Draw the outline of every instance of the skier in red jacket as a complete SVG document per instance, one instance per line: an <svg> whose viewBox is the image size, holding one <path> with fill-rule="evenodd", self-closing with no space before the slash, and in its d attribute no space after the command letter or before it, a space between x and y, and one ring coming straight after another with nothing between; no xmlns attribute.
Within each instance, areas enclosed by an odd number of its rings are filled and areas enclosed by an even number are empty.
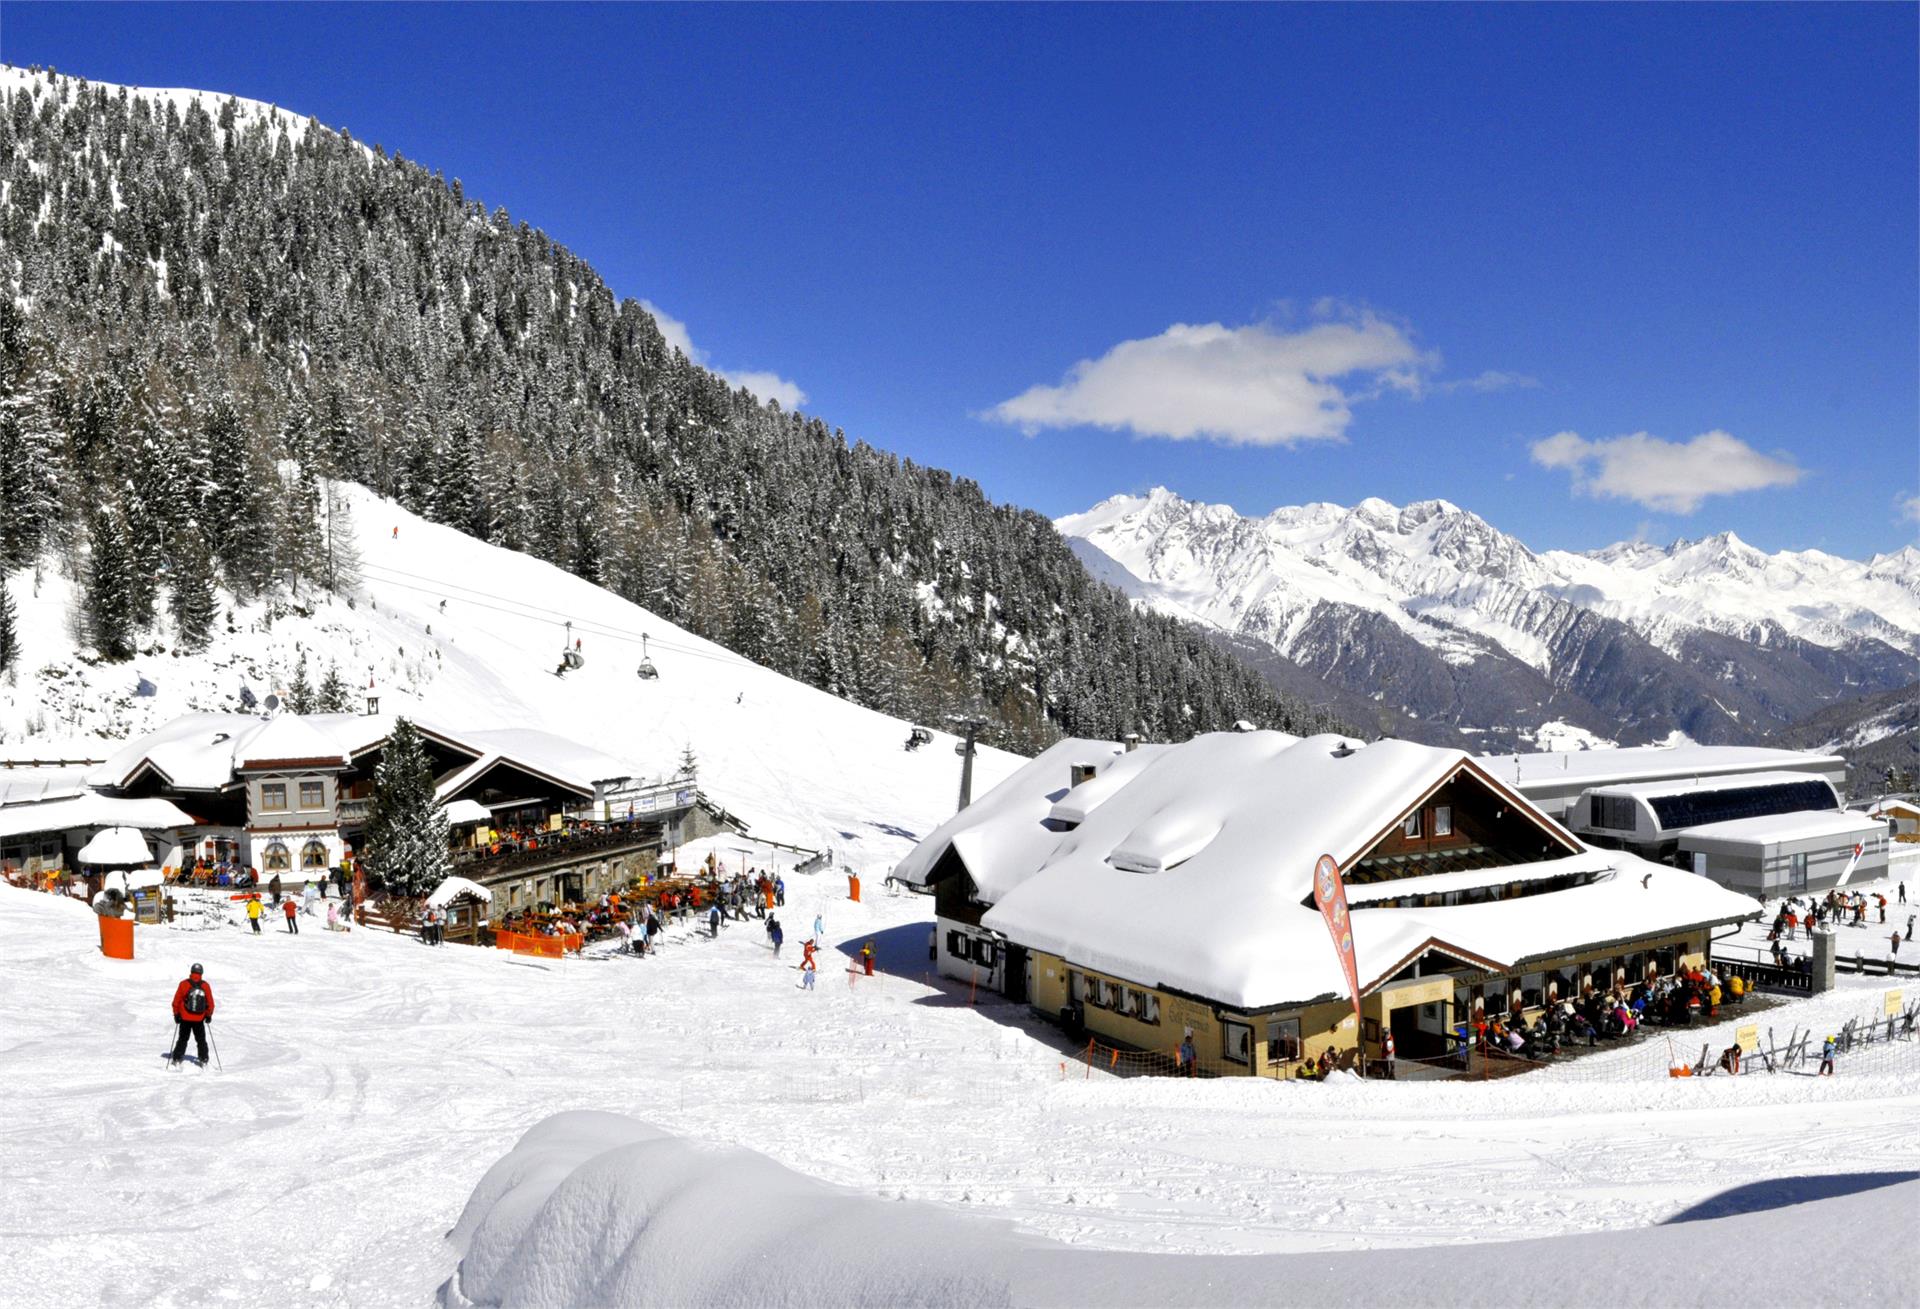
<svg viewBox="0 0 1920 1309"><path fill-rule="evenodd" d="M183 1060L190 1033L196 1043L198 1060L204 1065L209 1057L206 1030L214 1011L214 998L209 985L204 981L202 964L194 963L191 968L189 977L181 981L176 990L172 1007L178 1030L177 1038L170 1059L176 1065Z"/></svg>

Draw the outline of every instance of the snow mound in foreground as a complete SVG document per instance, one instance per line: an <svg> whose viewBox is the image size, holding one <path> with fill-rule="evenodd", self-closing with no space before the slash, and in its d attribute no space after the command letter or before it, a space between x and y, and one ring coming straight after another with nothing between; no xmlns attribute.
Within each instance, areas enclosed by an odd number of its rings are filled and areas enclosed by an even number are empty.
<svg viewBox="0 0 1920 1309"><path fill-rule="evenodd" d="M508 1305L957 1306L1076 1304L1232 1305L1276 1302L1335 1305L1499 1303L1533 1290L1569 1302L1646 1305L1732 1303L1770 1252L1848 1241L1849 1257L1822 1267L1821 1298L1830 1303L1904 1303L1904 1243L1893 1238L1903 1216L1920 1210L1920 1172L1769 1179L1724 1193L1663 1226L1476 1246L1468 1263L1459 1247L1233 1257L1136 1253L1072 1248L1017 1232L1011 1224L916 1202L892 1202L802 1176L755 1152L675 1137L621 1114L575 1110L537 1123L482 1179L448 1238L462 1257L438 1296L445 1309Z"/></svg>

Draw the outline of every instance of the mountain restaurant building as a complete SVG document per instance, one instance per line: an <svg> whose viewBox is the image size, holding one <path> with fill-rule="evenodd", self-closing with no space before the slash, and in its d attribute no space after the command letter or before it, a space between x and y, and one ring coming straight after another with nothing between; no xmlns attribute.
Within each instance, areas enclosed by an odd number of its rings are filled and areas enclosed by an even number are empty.
<svg viewBox="0 0 1920 1309"><path fill-rule="evenodd" d="M1075 821L1055 815L1045 848L1029 831L1003 843L982 829L956 866L946 843L920 860L917 882L935 889L961 873L996 885L996 901L980 913L979 929L1001 944L1006 986L1044 1014L1120 1047L1169 1052L1190 1034L1200 1059L1243 1073L1281 1075L1328 1049L1343 1066L1379 1055L1390 1031L1402 1058L1445 1054L1455 1022L1520 1011L1533 1018L1550 1000L1704 961L1715 931L1755 916L1756 903L1700 877L1619 851L1591 849L1464 753L1395 741L1356 746L1338 737L1254 732L1204 735L1146 756ZM1323 853L1337 860L1347 884L1362 1003L1358 1026L1342 968L1311 890L1313 867ZM992 808L1003 822L1032 824L1031 803ZM1020 858L1019 868L975 867L993 857Z"/></svg>

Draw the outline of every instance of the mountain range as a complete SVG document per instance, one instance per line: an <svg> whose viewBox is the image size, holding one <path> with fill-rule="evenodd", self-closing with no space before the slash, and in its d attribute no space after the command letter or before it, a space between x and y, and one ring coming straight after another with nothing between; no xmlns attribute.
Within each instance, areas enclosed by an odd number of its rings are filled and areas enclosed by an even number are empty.
<svg viewBox="0 0 1920 1309"><path fill-rule="evenodd" d="M1501 749L1601 743L1642 744L1680 733L1702 743L1757 743L1818 719L1854 748L1900 734L1898 706L1912 701L1920 665L1920 550L1909 547L1862 562L1811 550L1764 553L1729 533L1664 546L1630 541L1587 553L1539 551L1446 500L1291 506L1255 518L1158 488L1143 496L1117 496L1055 522L1093 574L1121 588L1142 607L1207 625L1282 687L1328 684L1334 709L1369 726L1423 739ZM1849 721L1846 707L1857 702L1885 727Z"/></svg>

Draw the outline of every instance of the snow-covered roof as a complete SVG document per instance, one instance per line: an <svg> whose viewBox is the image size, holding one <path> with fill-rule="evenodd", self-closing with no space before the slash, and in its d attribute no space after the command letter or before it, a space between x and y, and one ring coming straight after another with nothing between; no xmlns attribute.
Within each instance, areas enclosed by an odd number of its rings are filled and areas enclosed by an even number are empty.
<svg viewBox="0 0 1920 1309"><path fill-rule="evenodd" d="M83 864L108 865L143 865L152 862L152 853L144 836L132 827L116 826L103 829L87 841L76 854L76 861Z"/></svg>
<svg viewBox="0 0 1920 1309"><path fill-rule="evenodd" d="M0 768L0 807L22 804L39 803L85 794L87 790L85 780L88 770L86 766L44 768Z"/></svg>
<svg viewBox="0 0 1920 1309"><path fill-rule="evenodd" d="M456 800L447 803L444 807L448 823L456 826L466 824L490 822L491 812L486 806L471 800Z"/></svg>
<svg viewBox="0 0 1920 1309"><path fill-rule="evenodd" d="M203 713L185 715L129 743L85 776L90 785L112 788L127 785L145 767L153 767L171 787L184 790L217 790L230 785L241 770L280 767L343 767L354 757L383 744L390 737L398 715L324 714L319 715ZM440 787L443 797L502 761L550 778L584 794L592 795L596 781L627 775L634 770L614 757L549 732L526 728L450 730L431 720L415 719L416 727L475 758Z"/></svg>
<svg viewBox="0 0 1920 1309"><path fill-rule="evenodd" d="M124 799L89 792L84 795L32 805L21 805L0 809L0 837L98 827L124 826L149 831L171 830L192 826L197 820L170 801L159 798Z"/></svg>
<svg viewBox="0 0 1920 1309"><path fill-rule="evenodd" d="M1143 744L1109 761L1091 777L1071 789L1050 808L1049 817L1057 822L1074 825L1084 822L1090 813L1122 789L1143 769L1169 747L1163 744Z"/></svg>
<svg viewBox="0 0 1920 1309"><path fill-rule="evenodd" d="M442 881L427 898L428 906L444 908L462 895L469 895L489 904L494 896L489 889L469 879L459 876L449 876Z"/></svg>
<svg viewBox="0 0 1920 1309"><path fill-rule="evenodd" d="M1920 806L1910 801L1896 798L1878 800L1865 811L1873 815L1882 816L1893 813L1901 813L1914 817L1920 817Z"/></svg>
<svg viewBox="0 0 1920 1309"><path fill-rule="evenodd" d="M1805 772L1783 771L1768 771L1724 775L1612 784L1591 788L1595 793L1644 799L1701 792L1722 791L1774 785L1799 785L1810 781L1821 782L1826 780Z"/></svg>
<svg viewBox="0 0 1920 1309"><path fill-rule="evenodd" d="M1535 787L1554 787L1571 782L1595 786L1681 776L1702 776L1776 769L1812 770L1845 767L1839 756L1770 748L1684 744L1543 753L1484 755L1479 761L1492 775L1526 793Z"/></svg>
<svg viewBox="0 0 1920 1309"><path fill-rule="evenodd" d="M248 735L243 746L237 746L232 755L235 769L254 770L293 767L345 767L348 761L343 750L319 730L298 715L287 713L273 716L259 730Z"/></svg>
<svg viewBox="0 0 1920 1309"><path fill-rule="evenodd" d="M1564 857L1488 872L1497 882L1532 880L1610 868L1631 872L1565 890L1468 906L1356 909L1352 918L1364 984L1431 939L1499 966L1577 946L1746 917L1753 903L1701 879L1617 852L1592 852L1461 752L1390 740L1348 750L1345 738L1257 732L1209 734L1163 751L1073 831L1061 835L1044 865L1023 877L984 915L983 924L1012 940L1120 978L1247 1008L1277 1007L1344 992L1341 969L1311 895L1312 870L1323 853L1345 866L1371 846L1386 825L1462 772L1476 774L1502 798L1537 823L1546 842L1565 851Z"/></svg>
<svg viewBox="0 0 1920 1309"><path fill-rule="evenodd" d="M1066 737L1045 750L929 834L892 870L894 880L925 889L934 869L950 847L963 859L981 902L992 903L1041 864L1061 835L1045 825L1054 806L1069 794L1070 772L1075 765L1095 765L1096 775L1126 756L1118 742Z"/></svg>
<svg viewBox="0 0 1920 1309"><path fill-rule="evenodd" d="M1749 842L1763 844L1827 836L1842 837L1884 834L1886 827L1883 820L1855 812L1817 810L1785 813L1729 820L1681 829L1677 835L1682 843L1690 839Z"/></svg>
<svg viewBox="0 0 1920 1309"><path fill-rule="evenodd" d="M90 785L112 787L127 785L144 766L156 769L168 784L177 789L210 791L224 788L234 781L235 757L268 723L258 715L227 713L193 713L176 718L148 734L129 742L87 775Z"/></svg>

